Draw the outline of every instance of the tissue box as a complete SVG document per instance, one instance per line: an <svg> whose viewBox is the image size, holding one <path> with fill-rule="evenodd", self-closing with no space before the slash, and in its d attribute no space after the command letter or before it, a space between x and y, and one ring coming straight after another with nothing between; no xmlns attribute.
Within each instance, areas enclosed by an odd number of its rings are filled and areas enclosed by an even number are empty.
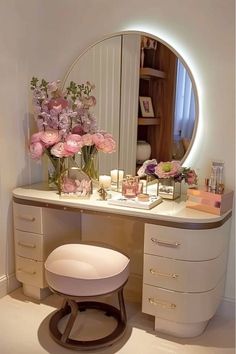
<svg viewBox="0 0 236 354"><path fill-rule="evenodd" d="M206 212L218 215L221 215L232 209L233 201L233 191L226 191L222 194L219 194L208 192L202 188L194 189L196 188L189 188L187 191L187 198L186 207Z"/></svg>

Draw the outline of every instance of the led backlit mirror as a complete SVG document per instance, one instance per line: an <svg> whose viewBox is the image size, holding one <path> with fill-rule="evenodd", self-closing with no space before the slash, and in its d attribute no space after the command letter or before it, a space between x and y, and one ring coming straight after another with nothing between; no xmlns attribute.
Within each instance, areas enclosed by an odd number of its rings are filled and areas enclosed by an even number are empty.
<svg viewBox="0 0 236 354"><path fill-rule="evenodd" d="M195 83L188 67L175 51L158 39L148 34L133 32L127 32L106 38L90 47L76 60L69 70L64 80L63 86L67 88L72 80L78 83L90 81L96 85L93 93L97 100L97 104L93 110L97 118L99 128L112 133L117 142L117 151L111 155L105 154L99 154L99 170L101 174L110 174L111 170L116 168L123 169L126 174L136 174L137 163L141 163L145 157L155 158L159 161L166 161L174 159L184 161L192 146L196 130L198 118L198 102ZM139 151L141 144L141 160L137 153L137 144Z"/></svg>

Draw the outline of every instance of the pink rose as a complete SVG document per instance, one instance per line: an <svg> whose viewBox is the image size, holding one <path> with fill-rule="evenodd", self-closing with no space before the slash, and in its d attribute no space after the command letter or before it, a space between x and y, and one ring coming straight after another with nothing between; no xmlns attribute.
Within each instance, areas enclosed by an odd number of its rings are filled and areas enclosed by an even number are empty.
<svg viewBox="0 0 236 354"><path fill-rule="evenodd" d="M73 156L73 153L72 153L65 149L64 143L62 142L60 142L56 144L51 148L51 154L55 156L60 158L65 157Z"/></svg>
<svg viewBox="0 0 236 354"><path fill-rule="evenodd" d="M59 142L61 140L61 136L58 131L59 130L47 130L43 132L42 132L41 136L41 140L45 145L47 147L54 145L54 144Z"/></svg>
<svg viewBox="0 0 236 354"><path fill-rule="evenodd" d="M67 177L66 176L63 180L62 187L62 192L67 193L71 193L75 192L77 188L76 184L74 180Z"/></svg>
<svg viewBox="0 0 236 354"><path fill-rule="evenodd" d="M32 159L36 159L34 160L40 159L44 152L44 148L43 144L39 141L38 142L34 142L30 144L29 148L30 154Z"/></svg>
<svg viewBox="0 0 236 354"><path fill-rule="evenodd" d="M83 145L81 136L76 134L69 134L66 139L65 143L64 144L64 148L69 152L75 154L73 153L78 153Z"/></svg>
<svg viewBox="0 0 236 354"><path fill-rule="evenodd" d="M179 161L173 161L169 162L169 161L167 162L161 162L156 166L155 170L155 174L160 178L168 178L176 176L180 173L181 166Z"/></svg>
<svg viewBox="0 0 236 354"><path fill-rule="evenodd" d="M88 133L89 134L84 134L82 137L82 139L83 145L90 146L94 144L93 137L93 135L92 135Z"/></svg>

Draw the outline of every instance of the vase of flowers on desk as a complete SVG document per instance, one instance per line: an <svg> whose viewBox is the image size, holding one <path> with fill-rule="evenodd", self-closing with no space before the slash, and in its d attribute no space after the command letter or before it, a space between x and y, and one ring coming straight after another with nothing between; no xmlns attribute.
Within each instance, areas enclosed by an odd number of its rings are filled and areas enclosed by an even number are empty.
<svg viewBox="0 0 236 354"><path fill-rule="evenodd" d="M60 195L65 192L70 184L70 194L80 195L81 194L77 191L81 189L82 181L78 180L70 181L69 170L69 159L73 159L75 165L79 153L81 163L77 167L87 175L91 181L98 179L97 165L94 164L95 158L99 152L111 153L115 151L116 144L111 134L98 129L95 116L90 110L96 103L96 99L91 93L95 87L88 82L85 84L77 84L72 81L64 94L60 88L60 81L50 83L43 79L41 81L34 76L31 81L31 88L33 92L33 98L34 114L38 129L38 132L33 134L30 139L29 148L32 159L39 160L43 155L47 155L51 163L50 180L50 184L54 183ZM89 194L93 188L83 181L83 185L89 190L83 191L83 194ZM84 176L82 173L76 175Z"/></svg>

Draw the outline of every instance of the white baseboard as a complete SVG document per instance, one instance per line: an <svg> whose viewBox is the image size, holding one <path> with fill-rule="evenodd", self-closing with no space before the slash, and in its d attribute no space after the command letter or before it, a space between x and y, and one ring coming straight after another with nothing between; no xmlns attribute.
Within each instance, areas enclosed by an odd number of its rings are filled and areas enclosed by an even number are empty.
<svg viewBox="0 0 236 354"><path fill-rule="evenodd" d="M0 298L6 295L7 293L7 278L4 274L4 276L1 276L0 279Z"/></svg>
<svg viewBox="0 0 236 354"><path fill-rule="evenodd" d="M15 290L17 288L21 286L21 285L17 280L15 274L15 273L8 276L6 275L0 277L0 298Z"/></svg>
<svg viewBox="0 0 236 354"><path fill-rule="evenodd" d="M231 319L235 319L235 299L230 298L226 297L224 297L217 311L217 315Z"/></svg>

